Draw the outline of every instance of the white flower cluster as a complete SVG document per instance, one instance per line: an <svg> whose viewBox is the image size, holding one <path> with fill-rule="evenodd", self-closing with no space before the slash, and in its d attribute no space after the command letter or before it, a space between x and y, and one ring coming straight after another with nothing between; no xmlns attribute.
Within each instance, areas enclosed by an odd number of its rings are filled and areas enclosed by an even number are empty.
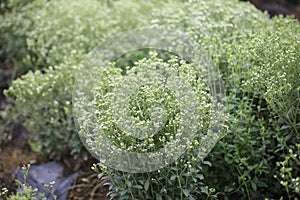
<svg viewBox="0 0 300 200"><path fill-rule="evenodd" d="M204 155L210 144L209 140L217 140L218 137L205 135L212 117L212 101L203 80L201 78L201 73L200 66L195 66L173 57L167 61L158 58L155 52L151 58L139 60L133 67L127 67L126 72L124 72L112 64L107 68L98 70L99 75L99 79L95 88L91 88L95 100L89 101L89 98L82 98L80 104L86 107L86 112L78 121L80 128L80 134L85 141L91 152L103 162L112 165L121 165L129 167L134 163L143 163L148 169L150 164L155 168L162 163L170 163L174 161L183 153L192 149L196 149ZM91 116L90 110L92 109L95 116ZM157 159L157 163L152 161Z"/></svg>

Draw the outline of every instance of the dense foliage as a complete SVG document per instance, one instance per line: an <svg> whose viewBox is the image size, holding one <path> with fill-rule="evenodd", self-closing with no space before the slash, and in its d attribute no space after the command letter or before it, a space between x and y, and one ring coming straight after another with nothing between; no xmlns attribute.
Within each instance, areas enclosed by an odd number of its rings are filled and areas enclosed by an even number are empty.
<svg viewBox="0 0 300 200"><path fill-rule="evenodd" d="M28 53L16 61L21 65L22 71L25 66L29 66L29 69L35 69L43 67L41 71L32 72L28 73L20 79L16 81L10 91L16 90L10 94L16 98L16 107L18 111L25 119L26 127L33 132L37 133L32 139L34 148L41 152L53 157L59 157L67 151L77 155L82 146L76 133L72 115L71 97L74 78L74 68L83 55L102 42L104 37L107 33L112 34L125 29L133 28L139 24L139 18L137 17L147 10L147 4L137 5L136 10L132 11L132 20L122 20L132 5L127 4L127 10L119 1L112 8L110 4L91 1L84 3L84 10L81 2L67 1L34 1L33 5L32 3L20 8L18 6L15 11L6 15L1 30L6 31L4 36L12 32L19 38L25 38L26 41L24 47ZM10 49L15 47L9 45L4 49ZM116 11L120 15L113 15ZM15 41L13 38L6 41ZM21 52L15 49L13 52ZM40 5L46 5L41 8ZM29 62L35 64L26 64Z"/></svg>
<svg viewBox="0 0 300 200"><path fill-rule="evenodd" d="M229 132L225 138L217 144L209 159L214 165L208 174L219 174L208 178L210 185L216 187L223 193L237 195L241 198L247 196L251 198L263 198L267 197L278 198L285 193L280 186L281 182L276 181L275 177L287 178L279 173L278 162L286 159L289 155L289 149L295 152L299 143L299 63L299 39L299 26L296 21L289 19L276 18L271 22L275 25L268 30L262 31L250 37L242 44L226 44L223 48L223 54L217 63L225 76L228 98L227 106L231 115L228 122ZM295 179L299 170L297 166L297 161L290 161L289 165L293 166L293 177L289 180ZM235 182L231 176L223 176L229 171L237 178ZM219 177L223 177L223 183L219 181ZM297 193L293 193L291 197L296 197Z"/></svg>
<svg viewBox="0 0 300 200"><path fill-rule="evenodd" d="M209 125L207 122L212 118L213 113L209 114L212 106L209 102L211 98L209 96L203 80L194 78L200 76L201 70L197 67L179 60L174 57L167 61L157 58L155 53L148 59L139 60L134 66L127 68L126 77L132 76L143 78L139 73L154 73L155 69L159 66L165 69L173 70L181 75L188 83L192 85L197 98L193 99L193 95L184 97L189 101L189 99L193 100L194 105L193 109L196 109L200 118L196 118L197 122L201 124L196 137L190 141L193 145L182 155L180 159L170 166L152 172L138 173L132 173L119 171L105 166L101 167L106 170L98 177L105 178L109 176L114 185L110 194L112 196L120 196L120 199L198 199L203 194L208 194L207 190L202 182L203 178L202 169L201 165L208 165L208 162L203 162L199 154L199 148L206 146L204 138ZM136 123L148 126L150 109L159 105L164 106L165 110L167 125L156 134L145 139L141 140L126 135L126 130L121 130L112 127L117 125L113 117L112 109L109 105L113 99L113 90L119 87L116 80L121 76L120 69L118 73L109 73L109 76L115 76L108 78L108 83L111 87L105 90L106 84L96 89L97 99L95 105L99 114L98 118L99 123L106 127L103 131L105 132L105 136L110 138L118 146L129 151L140 152L151 152L166 145L170 141L174 142L178 136L182 124L190 124L189 120L182 116L180 109L182 109L180 103L176 100L174 92L166 86L159 84L159 75L153 79L154 83L144 84L138 89L130 101L130 107L131 115ZM187 90L184 86L175 85L177 90ZM81 132L89 127L83 125ZM98 137L94 134L93 138ZM149 76L154 78L154 75ZM193 122L193 119L188 119Z"/></svg>
<svg viewBox="0 0 300 200"><path fill-rule="evenodd" d="M72 89L75 75L74 71L87 53L102 42L109 36L125 30L143 26L163 26L181 29L188 33L189 37L208 52L221 73L226 90L226 136L218 142L205 161L196 159L193 163L188 163L194 155L189 152L179 161L159 171L142 174L130 174L103 167L104 172L98 177L112 179L111 196L119 196L124 199L199 199L207 197L225 199L257 199L270 198L274 199L285 198L293 199L300 195L299 161L300 127L300 26L294 19L277 17L272 19L256 10L250 4L219 0L209 1L192 0L188 2L176 1L147 1L142 4L138 1L72 1L44 0L28 1L22 4L15 0L8 4L9 11L0 17L0 37L4 42L1 56L12 60L18 73L27 73L15 81L5 94L15 102L15 110L25 121L25 125L33 134L31 145L35 150L56 159L64 155L87 156L75 129L72 113ZM133 63L126 58L115 63L122 66ZM158 62L154 58L138 62ZM141 90L137 97L145 94Z"/></svg>

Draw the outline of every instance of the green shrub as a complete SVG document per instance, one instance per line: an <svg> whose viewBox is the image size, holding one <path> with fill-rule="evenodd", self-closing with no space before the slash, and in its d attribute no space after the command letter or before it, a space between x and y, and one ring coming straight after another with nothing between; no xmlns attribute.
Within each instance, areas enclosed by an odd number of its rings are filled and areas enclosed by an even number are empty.
<svg viewBox="0 0 300 200"><path fill-rule="evenodd" d="M226 85L228 96L227 108L231 114L228 125L230 131L224 139L220 141L210 155L209 160L213 165L212 171L208 171L208 184L215 187L219 192L227 198L279 198L287 195L274 176L279 176L279 169L276 163L286 158L289 149L296 149L295 144L299 143L299 94L297 90L300 84L299 79L299 33L300 28L296 21L291 19L274 18L272 22L273 26L248 38L244 43L239 45L233 44L224 45L224 54L216 61L225 76ZM226 172L232 175L223 177L224 182L219 182L220 178L213 173L225 174ZM299 168L295 163L291 166L295 172L299 172Z"/></svg>
<svg viewBox="0 0 300 200"><path fill-rule="evenodd" d="M228 134L220 141L219 141L206 160L212 163L212 168L205 170L204 174L206 175L205 184L215 188L219 193L220 199L246 199L272 197L281 190L277 190L276 183L273 179L274 172L273 163L274 156L270 149L274 149L274 145L276 141L274 138L275 132L269 129L269 124L270 118L265 119L260 114L268 110L263 100L257 96L247 95L247 91L242 92L238 90L232 92L227 101L227 110L230 114L226 123L228 127ZM270 184L275 187L269 187ZM257 101L257 104L252 102ZM232 90L237 89L233 87Z"/></svg>
<svg viewBox="0 0 300 200"><path fill-rule="evenodd" d="M297 21L290 18L283 19L281 18L274 18L274 29L265 32L253 39L250 47L253 54L250 58L254 59L253 66L254 69L250 72L249 78L250 82L244 83L247 85L251 83L257 88L259 88L262 95L270 107L271 116L275 122L276 129L276 136L277 144L274 149L277 159L273 161L277 163L282 163L291 158L291 152L297 152L300 139L300 75L299 71L300 67L300 57L299 53L300 49L300 43L299 39L300 33L300 27ZM295 184L284 185L289 199L292 199L297 196L295 192ZM291 159L289 162L289 167L293 172L293 176L300 173L299 164L296 160ZM283 174L284 169L280 169L278 165L274 166L274 162L272 167L276 169L276 174L278 177Z"/></svg>
<svg viewBox="0 0 300 200"><path fill-rule="evenodd" d="M149 16L154 3L148 2L141 4L131 1L127 1L123 3L116 1L108 3L104 1L89 0L84 2L80 1L41 0L21 2L17 0L11 1L6 4L12 8L11 11L0 17L1 21L0 26L0 38L3 42L3 52L0 52L0 58L10 60L14 63L15 73L19 75L23 74L30 70L43 69L43 68L60 64L75 52L79 57L87 53L103 42L105 37L122 31L129 30L140 25L143 20Z"/></svg>
<svg viewBox="0 0 300 200"><path fill-rule="evenodd" d="M54 0L50 1L42 0L38 0L33 3L23 7L18 13L11 13L4 17L4 27L7 32L11 32L10 28L15 29L19 36L25 37L26 47L36 58L33 67L55 65L60 63L70 56L73 51L80 55L87 53L100 44L107 34L115 34L121 31L131 29L139 25L143 18L139 18L142 14L146 19L147 11L151 11L151 2L140 4L130 1L122 3L118 1L110 3L102 2L94 0L89 0L84 2L78 1L64 1ZM26 28L22 28L25 24L24 19L34 25ZM24 61L32 59L30 54L24 57Z"/></svg>
<svg viewBox="0 0 300 200"><path fill-rule="evenodd" d="M28 49L26 42L27 37L26 33L33 29L35 23L31 20L30 16L42 7L44 5L39 1L27 1L9 1L4 5L11 6L11 10L3 15L0 15L0 35L1 43L0 60L8 60L13 63L14 69L13 79L16 75L20 75L25 73L31 69L36 69L40 67L37 62L37 56L33 52Z"/></svg>
<svg viewBox="0 0 300 200"><path fill-rule="evenodd" d="M20 66L24 67L29 59L36 64L29 64L31 70L54 63L58 63L60 65L43 69L43 71L30 72L14 82L12 87L8 90L7 95L16 102L16 110L25 120L25 125L34 135L32 139L32 147L36 150L52 158L58 158L62 155L71 153L75 157L83 148L76 132L72 116L71 96L74 79L74 74L73 70L76 64L82 59L83 55L91 50L103 41L108 32L112 34L123 30L130 29L138 25L140 21L138 17L133 17L140 15L145 11L148 4L139 5L131 2L124 6L118 2L108 5L104 3L92 1L83 2L79 1L47 1L40 0L23 7L16 13L13 12L6 16L2 25L8 33L13 32L24 42L25 37L26 45L25 57L23 54ZM132 13L132 18L124 21L123 17L129 13ZM6 39L11 43L15 39ZM12 55L13 59L18 59L16 55ZM47 7L39 8L44 3ZM132 12L130 10L135 4L135 8ZM14 47L12 52L17 52Z"/></svg>
<svg viewBox="0 0 300 200"><path fill-rule="evenodd" d="M299 39L299 26L294 20L278 18L269 20L267 16L248 4L231 1L170 1L163 3L152 1L142 5L135 1L114 1L109 3L89 1L83 3L79 1L48 1L38 0L4 16L1 20L0 27L7 39L6 52L12 52L11 57L19 62L22 67L32 69L51 66L55 67L27 74L14 82L6 94L15 101L17 110L25 119L26 126L34 133L32 144L36 149L55 158L71 151L77 156L83 147L76 133L71 113L71 93L74 77L73 71L85 54L101 43L109 35L141 26L158 25L181 29L187 32L191 38L208 51L222 74L227 92L227 103L226 107L228 114L228 133L216 146L207 159L213 166L209 168L198 160L194 173L199 175L199 186L192 178L188 178L188 182L181 181L186 171L184 164L189 158L160 171L143 176L106 169L115 186L111 189L123 197L143 195L147 198L156 198L156 193L163 188L167 190L167 194L161 191L165 196L193 194L197 192L210 194L213 190L206 191L205 185L215 189L221 199L255 199L288 197L289 192L292 199L296 194L294 184L300 169L289 153L290 149L296 153L299 140ZM290 160L284 164L293 170L292 178L278 180L273 176L280 177L285 173L282 169L284 160ZM172 190L178 183L194 183L178 193ZM120 64L125 66L132 61L124 59ZM15 54L16 49L21 49L21 54ZM155 180L149 183L148 175ZM282 187L281 180L288 183ZM182 173L174 176L177 172Z"/></svg>
<svg viewBox="0 0 300 200"><path fill-rule="evenodd" d="M134 66L127 68L126 77L135 74L134 77L139 76L139 73L145 73L146 68L152 72L159 67L163 67L163 69L172 69L187 81L191 86L196 95L198 103L193 102L200 113L195 113L200 116L198 123L201 124L195 138L191 141L193 145L181 156L179 160L167 167L151 172L137 173L123 172L107 167L102 167L103 171L99 178L109 177L113 184L110 194L111 197L119 196L120 199L198 199L202 196L206 196L210 194L202 181L204 177L202 173L202 165L210 165L210 163L203 161L199 154L200 147L205 148L207 140L204 139L206 131L208 130L210 119L214 118L211 112L212 107L207 90L201 77L201 73L200 66L194 66L174 58L164 62L154 54L151 58L139 60ZM173 91L169 91L167 86L153 83L145 84L137 89L133 96L128 113L137 124L146 123L149 118L148 110L154 106L163 106L166 110L166 124L158 133L143 140L137 140L136 138L128 136L126 130L120 130L115 127L117 122L112 118L113 112L109 105L115 102L113 96L113 91L117 86L118 77L122 76L120 69L118 73L107 73L109 77L101 79L109 81L105 84L97 84L97 86L103 85L95 90L96 101L94 107L97 111L97 123L103 125L103 129L105 137L109 137L117 146L128 151L141 152L152 152L164 146L169 141L173 141L179 129L180 121L185 120L181 114L182 107L178 103ZM101 140L97 132L90 139L87 131L90 127L89 118L86 117L80 128L80 133L87 141L88 146L96 152L99 147L94 143ZM89 142L90 140L96 138L95 142ZM184 121L183 124L189 124L189 121ZM180 86L178 85L178 90L181 91ZM155 76L147 73L151 77ZM112 86L107 89L107 85Z"/></svg>
<svg viewBox="0 0 300 200"><path fill-rule="evenodd" d="M1 5L0 10L1 11L0 14L6 14L6 13L23 6L27 4L31 3L35 0L2 0L0 4Z"/></svg>
<svg viewBox="0 0 300 200"><path fill-rule="evenodd" d="M39 71L34 72L30 72L21 78L14 81L13 85L5 94L15 100L15 109L25 120L24 125L33 133L34 133L31 139L31 146L37 151L49 157L58 159L63 155L70 153L75 156L83 149L79 138L75 130L72 114L71 102L72 96L72 89L74 78L72 75L66 76L66 74L74 73L76 67L70 62L64 64L63 67L56 66L47 68L43 74Z"/></svg>
<svg viewBox="0 0 300 200"><path fill-rule="evenodd" d="M119 32L121 30L130 29L141 24L146 24L147 21L153 25L166 24L170 26L180 27L185 26L189 27L191 34L199 35L201 26L204 26L206 35L212 34L218 37L227 38L216 30L221 30L231 32L234 39L234 31L237 35L250 34L253 30L256 23L260 29L261 23L251 22L262 17L263 21L268 18L256 11L253 15L254 8L249 8L245 5L237 4L230 2L226 3L229 9L236 12L237 8L231 8L231 5L245 10L245 17L237 16L233 13L227 12L223 9L224 4L217 4L211 3L199 5L195 2L188 4L186 2L187 9L179 2L160 5L160 3L151 6L147 4L141 5L135 2L131 2L125 6L120 2L113 2L108 5L104 3L97 3L90 1L84 3L85 6L81 6L82 2L73 1L69 2L51 1L47 3L41 0L27 5L18 14L12 13L6 17L5 23L1 23L6 27L11 27L10 31L16 32L18 36L26 38L27 51L28 49L37 57L34 60L35 65L29 65L32 67L49 65L53 63L58 63L60 67L55 67L55 70L46 70L46 74L38 72L34 74L30 73L22 78L22 80L17 80L9 90L9 96L17 102L17 112L21 113L25 118L25 122L31 131L35 133L34 141L38 141L43 147L36 147L48 153L61 155L63 146L66 146L71 148L75 145L66 145L63 142L57 143L61 139L55 135L62 135L68 138L76 132L74 126L69 127L73 117L63 114L65 109L71 110L71 104L66 104L66 102L71 102L71 91L65 89L72 87L73 74L68 69L68 64L61 64L73 59L73 63L78 62L82 57L81 55L89 51L95 46L105 39L105 35ZM225 18L228 22L226 27L219 23L219 15L232 16ZM40 99L37 89L40 84L44 89L44 97ZM150 9L154 10L151 22L144 12ZM239 29L239 24L235 24L231 21L237 21L244 26L249 26L248 29ZM53 78L48 79L44 77L60 77L61 79L53 83ZM60 110L53 111L55 107L54 101L59 104ZM194 14L190 18L184 17L185 13L190 13ZM32 58L31 54L27 54L24 58ZM212 18L202 17L211 14ZM57 138L53 141L49 141L48 138ZM48 6L40 8L43 3ZM182 19L190 20L183 23ZM194 20L197 15L200 20ZM199 29L193 30L194 25ZM129 18L127 13L133 14ZM164 21L170 17L171 21ZM179 8L184 7L184 12ZM35 103L39 100L38 107ZM208 44L212 40L207 40ZM16 18L12 17L16 14ZM23 23L22 19L26 19ZM50 145L54 145L53 149ZM146 6L151 7L146 9Z"/></svg>
<svg viewBox="0 0 300 200"><path fill-rule="evenodd" d="M300 67L300 43L299 39L300 33L300 28L298 22L292 19L287 19L275 18L274 28L259 35L249 42L249 50L252 54L249 59L253 67L249 76L249 81L244 84L253 84L254 87L259 88L261 93L271 107L274 114L280 118L281 123L285 124L296 137L300 137L300 115L299 111L300 105L300 75L299 71ZM249 60L245 58L246 62Z"/></svg>

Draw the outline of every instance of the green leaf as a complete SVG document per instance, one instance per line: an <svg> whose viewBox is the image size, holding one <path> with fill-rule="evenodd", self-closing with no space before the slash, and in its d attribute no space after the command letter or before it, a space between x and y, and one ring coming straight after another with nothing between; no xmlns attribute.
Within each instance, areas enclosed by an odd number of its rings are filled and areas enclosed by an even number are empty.
<svg viewBox="0 0 300 200"><path fill-rule="evenodd" d="M132 187L132 188L141 189L142 189L144 188L140 185L135 185L133 186Z"/></svg>
<svg viewBox="0 0 300 200"><path fill-rule="evenodd" d="M176 179L178 177L176 175L172 175L170 178L171 181L172 179L172 181Z"/></svg>
<svg viewBox="0 0 300 200"><path fill-rule="evenodd" d="M161 194L157 193L156 193L155 197L156 195L156 200L162 200L162 198Z"/></svg>
<svg viewBox="0 0 300 200"><path fill-rule="evenodd" d="M144 187L145 191L148 191L149 187L149 180L146 180L145 185L144 183Z"/></svg>
<svg viewBox="0 0 300 200"><path fill-rule="evenodd" d="M204 178L205 177L201 174L197 174L194 176L200 180L203 180Z"/></svg>
<svg viewBox="0 0 300 200"><path fill-rule="evenodd" d="M185 196L188 197L190 195L190 191L188 189L184 189L182 190Z"/></svg>
<svg viewBox="0 0 300 200"><path fill-rule="evenodd" d="M212 167L212 164L208 161L203 161L203 164L207 165L211 167Z"/></svg>
<svg viewBox="0 0 300 200"><path fill-rule="evenodd" d="M257 187L255 183L253 182L251 182L251 186L254 191L257 191Z"/></svg>
<svg viewBox="0 0 300 200"><path fill-rule="evenodd" d="M202 187L204 186L200 187L201 192L207 194L208 194L208 190L204 187Z"/></svg>

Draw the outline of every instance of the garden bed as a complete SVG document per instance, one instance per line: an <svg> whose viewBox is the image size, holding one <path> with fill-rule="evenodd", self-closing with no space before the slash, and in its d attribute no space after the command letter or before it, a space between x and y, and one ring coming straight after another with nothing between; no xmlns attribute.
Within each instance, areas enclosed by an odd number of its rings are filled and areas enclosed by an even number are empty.
<svg viewBox="0 0 300 200"><path fill-rule="evenodd" d="M300 111L300 76L299 71L300 33L299 22L288 14L292 14L299 20L299 1L251 1L258 9L270 11L272 18L256 9L249 3L232 0L196 1L185 2L178 0L164 2L156 1L146 2L142 4L138 1L102 1L90 0L86 1L32 0L25 1L8 0L1 4L0 29L1 48L0 57L0 187L9 189L8 195L14 195L18 188L25 185L15 183L16 172L24 163L36 166L54 161L63 167L65 177L77 173L77 177L70 188L68 199L230 199L294 199L300 196ZM144 49L123 55L108 65L112 68L95 69L101 78L96 89L91 90L98 99L93 106L99 110L98 121L111 128L105 134L117 140L114 144L127 150L134 144L137 151L152 151L172 140L173 131L179 126L176 120L180 117L178 109L181 105L172 90L164 88L172 76L165 76L165 86L150 82L141 86L128 102L132 105L129 115L139 122L149 120L142 114L160 102L166 110L168 125L150 140L136 140L124 135L115 127L114 114L108 107L115 101L109 98L114 95L118 88L126 88L118 80L125 76L132 77L134 73L136 77L148 70L138 71L146 66L165 66L182 76L196 96L193 102L197 102L200 117L196 118L202 126L198 131L199 137L192 141L192 147L186 151L178 161L153 172L129 173L130 169L123 171L99 163L86 149L92 150L87 144L82 142L81 138L93 140L85 134L89 127L85 127L83 121L89 124L89 113L82 113L83 118L73 117L74 102L73 89L76 73L89 52L106 41L119 42L108 39L113 36L120 39L119 33L149 26L165 28L179 33L186 32L195 45L207 53L218 72L224 91L224 120L220 129L222 137L216 139L216 144L206 157L200 157L195 152L201 148L205 133L209 128L209 120L213 119L213 96L210 88L200 77L208 75L192 62L179 59L177 53ZM77 130L74 121L81 121L81 129ZM165 33L161 32L160 36L168 39ZM145 106L139 110L138 102ZM101 101L106 98L106 105Z"/></svg>

